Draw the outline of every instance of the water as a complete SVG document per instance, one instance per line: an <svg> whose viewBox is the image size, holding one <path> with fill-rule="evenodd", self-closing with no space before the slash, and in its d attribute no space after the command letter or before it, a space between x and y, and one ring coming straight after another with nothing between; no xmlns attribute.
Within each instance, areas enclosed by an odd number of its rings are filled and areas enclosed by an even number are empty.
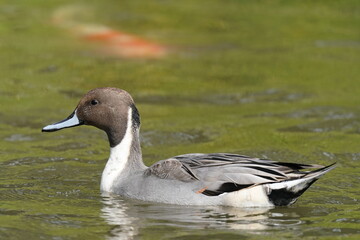
<svg viewBox="0 0 360 240"><path fill-rule="evenodd" d="M357 1L318 1L314 3L299 1L150 1L36 1L2 1L0 5L0 239L261 239L358 239L360 235L359 194L360 141L359 22L359 6ZM108 145L104 133L91 127L81 127L53 133L40 133L43 126L66 117L72 112L81 96L90 89L103 86L113 86L128 90L134 97L142 118L142 143L144 159L147 165L170 156L192 152L233 152L282 161L324 164L338 163L338 167L326 175L309 189L293 206L268 209L240 209L225 207L186 207L134 201L115 196L101 196L99 189L100 176L108 155ZM86 42L71 32L51 22L51 15L65 5L87 10L78 15L79 21L99 24L130 33L168 47L169 55L159 59L127 59L104 55L100 51L102 46Z"/></svg>

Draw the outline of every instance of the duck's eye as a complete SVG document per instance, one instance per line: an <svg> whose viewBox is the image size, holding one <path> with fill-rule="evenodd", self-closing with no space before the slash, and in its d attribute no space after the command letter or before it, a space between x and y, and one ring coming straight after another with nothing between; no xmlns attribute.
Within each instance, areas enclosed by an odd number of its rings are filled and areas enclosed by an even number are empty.
<svg viewBox="0 0 360 240"><path fill-rule="evenodd" d="M100 102L98 100L94 99L90 102L92 106L93 105L96 105Z"/></svg>

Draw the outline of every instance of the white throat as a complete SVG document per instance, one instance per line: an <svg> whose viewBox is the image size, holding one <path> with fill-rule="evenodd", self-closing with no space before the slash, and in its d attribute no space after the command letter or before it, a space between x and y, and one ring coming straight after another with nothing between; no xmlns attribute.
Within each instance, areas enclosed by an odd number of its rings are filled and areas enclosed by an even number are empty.
<svg viewBox="0 0 360 240"><path fill-rule="evenodd" d="M100 190L103 192L112 192L114 184L115 184L116 180L120 178L122 174L130 155L130 151L133 138L132 125L132 110L130 107L128 111L127 125L126 132L122 140L119 144L114 147L110 147L110 156L107 162L104 170L102 174Z"/></svg>

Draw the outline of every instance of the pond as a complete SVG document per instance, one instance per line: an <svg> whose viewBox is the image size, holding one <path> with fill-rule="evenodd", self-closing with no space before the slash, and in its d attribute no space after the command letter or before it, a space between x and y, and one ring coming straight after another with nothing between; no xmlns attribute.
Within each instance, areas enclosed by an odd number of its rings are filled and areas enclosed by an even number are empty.
<svg viewBox="0 0 360 240"><path fill-rule="evenodd" d="M153 1L120 1L21 0L0 2L0 239L249 239L360 239L359 193L360 189L360 80L360 9L357 1L184 1L159 0ZM102 196L99 189L100 177L109 153L107 139L104 133L92 127L84 126L52 133L41 133L41 128L66 117L72 112L82 95L91 89L106 86L122 88L131 93L141 114L141 137L144 162L148 165L165 158L186 153L230 152L273 160L328 165L337 161L337 167L319 180L292 206L267 209L200 206L179 206L137 201L115 196ZM111 38L105 38L102 31L110 31Z"/></svg>

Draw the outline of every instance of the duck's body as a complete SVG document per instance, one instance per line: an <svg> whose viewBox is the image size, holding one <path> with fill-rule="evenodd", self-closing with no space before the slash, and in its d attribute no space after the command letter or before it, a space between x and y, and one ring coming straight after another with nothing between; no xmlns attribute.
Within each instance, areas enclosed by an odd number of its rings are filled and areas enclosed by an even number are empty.
<svg viewBox="0 0 360 240"><path fill-rule="evenodd" d="M265 207L281 205L289 205L295 202L304 191L321 176L332 169L334 165L326 166L276 162L243 156L235 154L220 153L206 154L191 154L181 155L157 162L148 168L143 163L139 139L140 119L139 114L130 95L126 91L114 88L99 88L91 91L83 97L74 112L65 120L45 127L42 131L54 131L84 124L96 126L107 133L111 147L109 159L102 174L101 187L102 192L113 193L140 200L185 205L218 205L242 207ZM320 168L314 171L299 171L307 168Z"/></svg>

